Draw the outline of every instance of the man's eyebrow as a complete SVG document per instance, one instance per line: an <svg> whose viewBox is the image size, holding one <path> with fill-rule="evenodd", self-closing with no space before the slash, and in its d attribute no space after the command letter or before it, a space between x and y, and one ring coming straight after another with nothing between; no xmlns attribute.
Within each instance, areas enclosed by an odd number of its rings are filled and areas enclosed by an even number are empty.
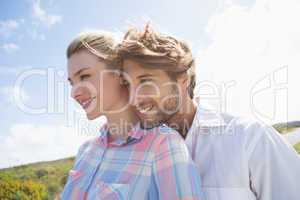
<svg viewBox="0 0 300 200"><path fill-rule="evenodd" d="M83 68L79 70L75 73L74 74L73 76L77 76L78 75L84 71L90 69L90 67L86 67L84 68ZM68 81L71 82L70 76L69 78L68 76Z"/></svg>
<svg viewBox="0 0 300 200"><path fill-rule="evenodd" d="M136 77L139 79L151 77L155 76L152 74L143 74Z"/></svg>

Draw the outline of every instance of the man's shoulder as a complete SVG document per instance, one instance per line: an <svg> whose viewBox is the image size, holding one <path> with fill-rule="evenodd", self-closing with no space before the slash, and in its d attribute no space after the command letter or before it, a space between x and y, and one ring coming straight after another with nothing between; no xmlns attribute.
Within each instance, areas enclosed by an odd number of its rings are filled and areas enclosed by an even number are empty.
<svg viewBox="0 0 300 200"><path fill-rule="evenodd" d="M225 134L229 134L239 136L245 139L246 140L253 140L253 139L268 135L270 132L274 132L274 128L271 126L257 119L250 117L235 115L228 113L220 113L226 123L226 125L224 131Z"/></svg>
<svg viewBox="0 0 300 200"><path fill-rule="evenodd" d="M197 138L197 144L203 148L208 148L207 144L211 144L209 148L222 149L222 153L232 153L231 149L235 149L235 153L244 154L244 156L250 156L254 149L260 144L270 141L274 138L279 140L278 134L271 126L267 125L260 121L252 118L231 114L227 112L214 112L214 116L217 116L218 121L213 123L203 123L202 122L203 126L199 126L191 131L186 139L186 143L191 146L195 143L193 138ZM212 117L210 120L212 121Z"/></svg>
<svg viewBox="0 0 300 200"><path fill-rule="evenodd" d="M273 127L262 122L254 118L247 117L236 115L226 112L222 112L206 108L200 107L201 110L197 111L192 127L195 130L200 131L206 131L206 133L213 134L220 136L229 136L227 135L233 136L240 137L245 140L251 140L255 138L260 137L274 131Z"/></svg>
<svg viewBox="0 0 300 200"><path fill-rule="evenodd" d="M251 132L264 129L268 127L266 124L254 118L246 117L242 116L232 115L225 113L221 114L223 115L230 116L230 120L228 120L227 127L228 125L229 129L235 129L239 131L241 131L241 133L247 133Z"/></svg>

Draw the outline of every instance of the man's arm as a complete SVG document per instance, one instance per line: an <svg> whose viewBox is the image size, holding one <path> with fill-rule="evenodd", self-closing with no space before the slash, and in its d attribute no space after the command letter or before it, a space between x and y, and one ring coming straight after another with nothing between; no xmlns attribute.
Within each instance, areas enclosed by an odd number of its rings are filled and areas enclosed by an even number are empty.
<svg viewBox="0 0 300 200"><path fill-rule="evenodd" d="M260 124L256 124L252 130L252 134L258 134L258 137L249 155L249 165L251 186L253 191L259 200L282 200L286 199L291 200L299 200L300 198L299 182L300 178L300 157L288 142L284 140L282 136L273 128L264 126Z"/></svg>

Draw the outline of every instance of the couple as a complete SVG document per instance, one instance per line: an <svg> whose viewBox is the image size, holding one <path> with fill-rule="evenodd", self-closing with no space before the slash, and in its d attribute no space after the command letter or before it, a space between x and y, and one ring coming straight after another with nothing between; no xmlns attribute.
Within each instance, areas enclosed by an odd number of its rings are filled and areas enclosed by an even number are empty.
<svg viewBox="0 0 300 200"><path fill-rule="evenodd" d="M81 34L71 42L67 51L69 80L72 87L72 96L83 108L86 112L88 119L94 119L102 115L106 116L107 122L100 130L100 136L86 142L80 148L61 197L63 199L162 199L166 200L185 199L228 200L298 200L300 196L298 185L300 178L300 159L291 146L287 144L275 130L260 123L222 113L215 112L199 105L193 99L193 91L195 84L195 63L189 47L183 42L173 37L156 32L147 24L142 32L135 28L128 30L121 42L117 43L112 34L92 32Z"/></svg>

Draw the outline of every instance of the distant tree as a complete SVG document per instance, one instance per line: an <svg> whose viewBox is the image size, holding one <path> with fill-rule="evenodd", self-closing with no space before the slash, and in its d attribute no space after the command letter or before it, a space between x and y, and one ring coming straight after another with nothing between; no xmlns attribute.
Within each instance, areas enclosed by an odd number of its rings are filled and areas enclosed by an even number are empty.
<svg viewBox="0 0 300 200"><path fill-rule="evenodd" d="M48 171L44 169L39 169L41 170L37 170L35 173L38 178L42 178L44 176L48 175Z"/></svg>
<svg viewBox="0 0 300 200"><path fill-rule="evenodd" d="M65 183L66 184L68 176L67 172L66 174L64 174L60 181L61 186L64 187Z"/></svg>

